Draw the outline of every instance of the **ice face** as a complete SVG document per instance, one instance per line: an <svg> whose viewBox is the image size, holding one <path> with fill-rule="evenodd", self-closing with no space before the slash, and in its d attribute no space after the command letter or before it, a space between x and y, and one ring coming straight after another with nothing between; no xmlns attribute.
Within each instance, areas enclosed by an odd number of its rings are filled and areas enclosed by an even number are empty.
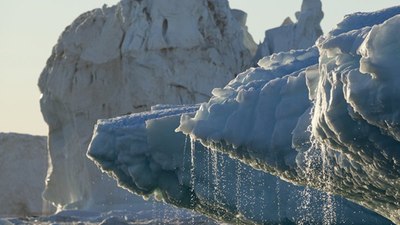
<svg viewBox="0 0 400 225"><path fill-rule="evenodd" d="M119 185L135 193L148 198L152 196L176 206L192 209L207 215L219 221L244 224L265 223L300 223L313 220L321 223L326 220L327 213L322 211L326 204L327 195L315 190L293 185L261 171L256 170L219 152L210 151L181 133L174 132L182 115L194 114L199 106L164 106L158 105L150 112L134 114L127 116L99 121L89 148L88 155L103 171L118 180ZM338 224L356 224L363 220L380 224L391 224L387 220L363 208L338 197L330 197L335 204L330 212L335 215ZM304 201L304 196L310 197Z"/></svg>
<svg viewBox="0 0 400 225"><path fill-rule="evenodd" d="M379 213L399 224L400 207L399 203L400 161L398 126L398 62L398 39L399 19L400 7L395 7L368 14L364 13L348 16L336 29L318 40L319 60L315 65L305 63L311 56L300 51L274 55L260 61L260 66L265 68L248 70L229 83L225 88L214 90L212 99L203 105L194 117L183 116L179 129L213 150L227 152L232 157L240 159L253 167L272 173L297 184L308 185L327 192L339 194ZM305 52L312 52L316 49L312 48ZM304 66L296 67L297 62Z"/></svg>
<svg viewBox="0 0 400 225"><path fill-rule="evenodd" d="M315 47L308 50L302 50L276 54L263 59L259 63L261 68L254 68L240 74L223 89L214 89L212 99L203 105L193 118L182 117L181 124L178 130L191 135L193 139L198 139L205 145L213 148L218 146L221 142L213 140L223 140L225 146L234 149L242 148L245 144L251 151L237 151L237 157L243 159L256 159L267 154L272 157L262 157L282 172L291 164L296 154L292 147L291 133L296 126L298 119L311 105L306 84L306 68L316 64L318 60L318 52ZM265 171L274 172L266 163ZM247 154L240 155L244 152Z"/></svg>
<svg viewBox="0 0 400 225"><path fill-rule="evenodd" d="M44 189L44 182L47 170L48 162L48 157L46 144L47 138L42 136L34 136L25 134L9 133L0 133L0 195L0 217L23 216L35 216L52 212L53 208L44 208L46 205L41 196Z"/></svg>
<svg viewBox="0 0 400 225"><path fill-rule="evenodd" d="M90 209L103 205L107 211L114 205L136 202L141 199L129 199L130 194L119 189L113 180L101 175L96 167L85 156L94 125L98 119L107 118L148 110L151 106L159 103L168 104L189 104L206 101L213 87L222 87L237 74L249 66L256 46L244 26L245 15L237 22L226 0L211 1L207 0L164 1L160 0L122 0L115 6L98 9L82 14L61 35L40 77L39 86L42 93L41 108L44 118L49 126L49 150L52 164L48 174L44 197L59 208Z"/></svg>
<svg viewBox="0 0 400 225"><path fill-rule="evenodd" d="M329 37L319 43L321 65L319 83L315 100L314 111L312 117L312 134L321 145L331 149L334 164L340 165L343 169L334 173L338 184L343 184L339 191L347 189L344 193L357 202L382 214L399 224L399 199L398 199L400 176L398 122L398 105L397 101L399 94L396 88L398 83L397 74L398 69L393 62L398 56L394 49L398 49L398 40L394 32L400 27L398 16L394 16L383 23L347 32L336 37ZM362 190L363 196L356 196ZM348 187L358 187L357 191ZM380 202L385 202L384 206ZM385 14L384 10L381 14Z"/></svg>

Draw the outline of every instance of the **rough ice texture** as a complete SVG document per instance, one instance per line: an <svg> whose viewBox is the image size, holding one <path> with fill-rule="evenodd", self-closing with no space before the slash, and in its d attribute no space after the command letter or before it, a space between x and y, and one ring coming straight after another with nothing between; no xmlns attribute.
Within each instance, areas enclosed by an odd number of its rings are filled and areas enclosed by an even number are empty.
<svg viewBox="0 0 400 225"><path fill-rule="evenodd" d="M212 87L223 86L239 72L247 68L254 54L256 47L245 27L245 15L238 11L232 13L226 0L175 0L171 1L155 0L123 0L115 6L98 9L82 14L63 32L48 61L40 77L39 86L42 93L41 104L42 113L49 126L49 148L52 165L49 170L44 197L60 208L86 208L123 202L127 193L122 193L110 179L103 177L93 163L86 159L85 155L96 120L145 110L157 103L173 103L177 104L201 102L207 100Z"/></svg>
<svg viewBox="0 0 400 225"><path fill-rule="evenodd" d="M5 225L12 225L19 224L23 225L27 224L44 225L56 224L59 225L69 225L73 224L88 225L136 225L171 224L169 225L178 224L197 224L218 225L216 222L202 215L193 214L191 211L173 207L167 207L167 204L161 205L156 205L148 203L147 207L143 207L143 205L139 205L132 210L118 210L103 212L99 212L76 210L69 210L58 212L52 215L45 215L32 217L16 218L9 217L5 218L0 218L0 224Z"/></svg>
<svg viewBox="0 0 400 225"><path fill-rule="evenodd" d="M259 63L261 68L251 69L241 74L222 89L213 89L213 96L209 102L202 105L194 117L183 116L179 130L202 142L206 146L215 150L224 151L254 167L277 175L293 183L310 186L331 193L339 194L386 217L395 223L400 225L400 179L399 86L398 71L400 71L399 52L400 6L372 13L359 13L348 16L331 32L317 41L318 53L315 47L307 50L276 54L263 59Z"/></svg>
<svg viewBox="0 0 400 225"><path fill-rule="evenodd" d="M112 119L102 120L97 123L88 153L89 157L105 172L116 179L121 186L137 194L148 197L154 194L158 198L177 206L196 210L220 221L243 224L297 224L307 221L307 217L311 218L314 224L322 224L325 220L323 210L328 195L314 190L307 190L313 195L314 199L309 199L310 208L303 208L305 201L304 197L305 189L280 180L276 177L254 169L231 158L221 153L208 151L198 143L190 142L187 136L173 131L179 124L181 114L194 114L199 106L163 106L157 105L151 112L139 113ZM331 197L336 201L333 211L337 219L336 224L363 224L367 223L382 224L391 224L390 222L374 213L341 198Z"/></svg>
<svg viewBox="0 0 400 225"><path fill-rule="evenodd" d="M48 157L46 144L47 138L42 136L34 136L22 134L10 133L0 133L0 191L0 216L25 216L40 215L44 212L42 210L43 204L42 195L45 185L44 181L47 173Z"/></svg>
<svg viewBox="0 0 400 225"><path fill-rule="evenodd" d="M265 56L271 55L275 53L283 52L295 49L305 49L314 45L317 38L323 34L320 24L323 17L322 4L320 0L305 0L302 2L301 11L295 13L297 22L293 23L289 17L284 20L283 24L279 27L265 31L265 37L263 42L258 47L254 60L256 62Z"/></svg>

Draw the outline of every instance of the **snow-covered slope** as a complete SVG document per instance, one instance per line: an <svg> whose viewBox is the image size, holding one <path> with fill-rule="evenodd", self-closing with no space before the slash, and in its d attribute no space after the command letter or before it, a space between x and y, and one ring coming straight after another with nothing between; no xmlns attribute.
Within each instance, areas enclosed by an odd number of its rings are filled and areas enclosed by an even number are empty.
<svg viewBox="0 0 400 225"><path fill-rule="evenodd" d="M290 18L291 17L286 18L281 26L265 31L265 37L263 42L258 47L257 52L254 58L255 64L260 59L266 56L276 53L288 51L294 49L305 49L314 45L317 38L321 36L323 32L320 26L320 23L323 17L322 4L320 0L303 0L301 10L295 14L297 20L294 24Z"/></svg>
<svg viewBox="0 0 400 225"><path fill-rule="evenodd" d="M146 197L153 195L175 206L193 209L218 220L231 223L248 224L256 223L261 224L303 224L312 221L316 224L334 222L334 224L363 224L367 221L374 224L391 224L390 222L374 213L341 198L329 196L315 190L302 188L280 180L276 177L254 169L215 151L209 151L198 143L190 142L189 138L181 133L173 132L179 124L181 114L194 114L199 106L164 106L158 105L150 112L134 114L117 118L99 121L96 127L94 136L87 154L97 163L100 168L118 181L121 186L133 192Z"/></svg>
<svg viewBox="0 0 400 225"><path fill-rule="evenodd" d="M47 137L12 133L0 133L0 216L24 216L41 215L43 211L49 213L48 209L41 209L45 205L42 199L42 193L44 189L45 183L44 183L46 175L48 163L48 154L46 144Z"/></svg>
<svg viewBox="0 0 400 225"><path fill-rule="evenodd" d="M103 177L93 163L86 159L85 155L96 120L145 110L157 103L193 103L207 100L212 87L223 86L239 72L248 67L255 51L256 47L245 27L245 15L238 11L232 13L226 0L145 0L123 0L115 6L97 9L83 14L68 26L58 41L40 77L39 86L42 93L41 108L44 117L49 126L49 147L52 166L49 171L44 197L60 208L90 208L96 205L117 204L126 198L109 178Z"/></svg>
<svg viewBox="0 0 400 225"><path fill-rule="evenodd" d="M276 54L259 61L261 68L251 69L241 74L222 89L213 89L213 96L209 102L203 105L193 118L184 115L179 129L213 150L224 151L254 167L274 174L294 183L311 186L327 192L339 194L384 216L400 225L400 184L399 83L398 74L399 68L400 35L400 6L371 13L359 13L346 17L335 30L318 40L317 47L320 55L318 64L316 47L307 50Z"/></svg>

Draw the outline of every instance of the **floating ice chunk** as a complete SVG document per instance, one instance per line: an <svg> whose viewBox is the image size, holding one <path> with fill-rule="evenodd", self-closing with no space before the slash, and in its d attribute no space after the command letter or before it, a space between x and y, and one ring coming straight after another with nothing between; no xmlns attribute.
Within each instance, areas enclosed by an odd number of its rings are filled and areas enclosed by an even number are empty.
<svg viewBox="0 0 400 225"><path fill-rule="evenodd" d="M207 150L197 143L189 143L188 136L173 131L179 124L179 117L183 115L192 115L199 106L162 106L158 105L150 112L130 115L114 119L98 121L95 132L88 154L98 165L101 169L117 179L121 186L133 192L144 196L155 195L159 199L180 207L184 207L196 210L218 220L233 223L276 223L285 222L292 223L301 221L305 213L309 213L314 221L323 221L324 215L320 209L324 204L323 199L324 194L314 190L309 190L309 194L317 198L309 201L313 206L306 209L302 208L304 188L295 186L229 158L225 155ZM364 219L381 224L391 224L384 219L343 199L335 198L337 218L347 218L339 223L350 223L360 221Z"/></svg>

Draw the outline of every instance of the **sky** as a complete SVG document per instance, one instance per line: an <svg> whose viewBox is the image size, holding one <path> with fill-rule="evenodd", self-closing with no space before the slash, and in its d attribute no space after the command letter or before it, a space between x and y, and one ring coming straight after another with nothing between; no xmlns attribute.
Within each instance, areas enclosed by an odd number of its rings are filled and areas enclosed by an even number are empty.
<svg viewBox="0 0 400 225"><path fill-rule="evenodd" d="M58 38L62 31L80 14L89 10L100 7L104 4L111 5L116 4L118 0L20 0L16 1L10 0L0 0L0 7L2 11L0 15L0 132L13 132L40 135L47 135L48 129L41 114L39 104L40 94L37 84L39 76L46 64L46 60L50 56L52 47L56 44ZM280 25L288 15L295 21L294 13L300 10L302 0L229 0L231 8L242 9L248 13L247 25L256 42L262 41L265 30ZM347 14L362 11L372 11L392 6L399 5L399 0L322 0L324 14L324 18L321 24L324 32L328 32Z"/></svg>

